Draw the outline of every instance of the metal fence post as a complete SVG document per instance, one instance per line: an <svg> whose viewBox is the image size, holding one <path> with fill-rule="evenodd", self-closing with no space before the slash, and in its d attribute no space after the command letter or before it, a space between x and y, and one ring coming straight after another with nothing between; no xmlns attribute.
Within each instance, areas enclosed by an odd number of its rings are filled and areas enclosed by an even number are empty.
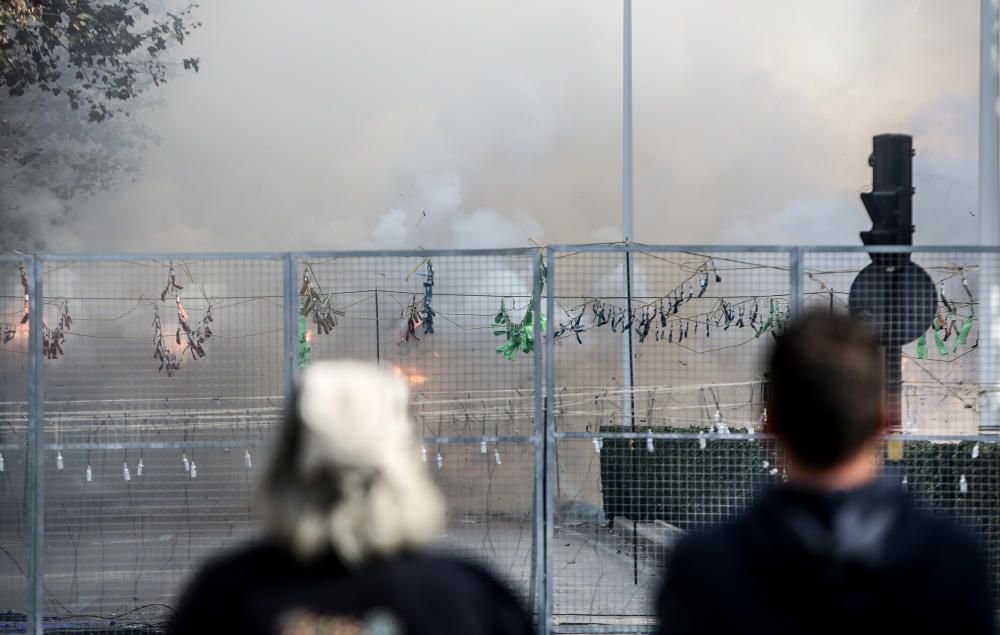
<svg viewBox="0 0 1000 635"><path fill-rule="evenodd" d="M545 509L544 493L545 489L545 422L543 418L543 350L541 343L543 334L541 328L543 314L541 292L543 288L541 266L542 253L540 249L533 261L533 286L532 297L535 303L534 309L536 314L533 326L533 336L536 343L534 350L534 409L535 425L534 434L535 468L533 510L533 584L530 592L532 596L532 607L539 622L543 620L546 605L545 586L545 547L544 526L542 520Z"/></svg>
<svg viewBox="0 0 1000 635"><path fill-rule="evenodd" d="M792 247L789 253L789 310L791 317L797 317L803 308L803 294L802 290L803 276L803 251L801 247Z"/></svg>
<svg viewBox="0 0 1000 635"><path fill-rule="evenodd" d="M552 247L546 249L547 276L546 313L547 317L545 363L546 384L545 395L547 402L545 412L544 459L545 469L544 526L545 530L544 543L545 571L544 620L540 631L545 635L551 634L553 623L554 599L553 563L554 517L554 485L555 453L554 394L555 372L554 347L555 299L554 277L556 264Z"/></svg>
<svg viewBox="0 0 1000 635"><path fill-rule="evenodd" d="M28 451L27 459L28 521L31 537L30 547L27 631L39 634L43 633L44 601L44 504L45 500L44 481L44 365L42 353L43 314L44 304L42 274L42 259L36 255L31 258L29 318L28 401Z"/></svg>
<svg viewBox="0 0 1000 635"><path fill-rule="evenodd" d="M292 253L286 253L283 258L283 311L284 359L284 395L286 407L291 403L291 399L294 392L298 369L298 335L297 257Z"/></svg>

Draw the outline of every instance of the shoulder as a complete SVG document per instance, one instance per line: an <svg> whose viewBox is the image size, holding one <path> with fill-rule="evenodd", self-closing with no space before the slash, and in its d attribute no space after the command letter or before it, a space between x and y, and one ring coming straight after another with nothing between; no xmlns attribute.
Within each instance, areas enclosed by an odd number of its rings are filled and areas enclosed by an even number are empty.
<svg viewBox="0 0 1000 635"><path fill-rule="evenodd" d="M416 553L402 556L389 561L384 565L386 573L394 577L421 579L426 585L456 587L471 592L488 592L502 595L511 593L495 574L485 567L472 561L457 557L433 554Z"/></svg>
<svg viewBox="0 0 1000 635"><path fill-rule="evenodd" d="M248 582L260 576L271 575L277 571L294 565L288 554L266 543L254 543L218 556L208 561L200 570L192 585L207 584L220 578L232 581Z"/></svg>
<svg viewBox="0 0 1000 635"><path fill-rule="evenodd" d="M979 546L978 540L973 532L949 516L920 508L908 501L905 510L900 519L898 540L908 547L914 549L924 549L931 545L941 548L946 547L968 550L977 550Z"/></svg>
<svg viewBox="0 0 1000 635"><path fill-rule="evenodd" d="M911 508L901 522L901 536L897 544L912 556L916 557L926 565L937 566L948 571L958 572L964 577L978 569L985 569L985 553L980 541L974 532L950 518L917 509Z"/></svg>
<svg viewBox="0 0 1000 635"><path fill-rule="evenodd" d="M463 606L482 616L488 616L492 623L509 625L509 629L496 631L513 633L530 632L530 619L521 598L517 597L501 579L486 567L472 561L456 557L432 554L410 554L393 560L388 566L392 571L389 575L405 588L413 590L426 602L428 607L441 603L441 608L454 612Z"/></svg>
<svg viewBox="0 0 1000 635"><path fill-rule="evenodd" d="M288 566L287 557L278 550L265 544L252 544L212 559L198 570L195 576L186 586L181 595L168 632L181 633L212 632L214 621L221 616L236 614L231 609L247 589L252 587L257 580L265 579L276 571Z"/></svg>
<svg viewBox="0 0 1000 635"><path fill-rule="evenodd" d="M740 519L720 525L688 534L679 540L668 560L668 576L673 574L695 577L710 577L715 575L717 569L732 571L740 557L739 546L741 534L740 525L744 523Z"/></svg>
<svg viewBox="0 0 1000 635"><path fill-rule="evenodd" d="M995 633L992 591L993 583L984 547L975 533L951 519L919 510L912 510L907 516L905 529L901 530L897 542L896 562L897 569L911 587L910 598L919 598L925 606L924 618L929 623L937 623L951 632L978 633Z"/></svg>

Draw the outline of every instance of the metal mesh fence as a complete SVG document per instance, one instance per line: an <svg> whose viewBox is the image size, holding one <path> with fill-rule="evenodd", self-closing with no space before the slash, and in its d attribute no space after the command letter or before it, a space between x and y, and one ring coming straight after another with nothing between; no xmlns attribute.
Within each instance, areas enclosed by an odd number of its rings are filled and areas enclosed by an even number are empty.
<svg viewBox="0 0 1000 635"><path fill-rule="evenodd" d="M887 439L885 470L908 488L919 506L955 518L973 529L984 542L990 559L995 606L1000 609L1000 510L997 499L1000 471L998 459L998 385L996 290L998 257L997 252L959 249L934 249L923 251L918 248L912 253L841 253L825 250L803 254L803 304L814 310L851 311L872 323L883 344L888 406L894 434Z"/></svg>
<svg viewBox="0 0 1000 635"><path fill-rule="evenodd" d="M105 625L161 625L190 573L208 558L251 537L255 524L249 501L255 477L252 466L263 464L266 442L282 408L282 262L267 259L181 260L52 260L44 264L45 322L48 326L45 374L45 616L53 626L70 627L102 618ZM54 331L60 327L66 334L59 347Z"/></svg>
<svg viewBox="0 0 1000 635"><path fill-rule="evenodd" d="M411 407L422 443L421 455L448 501L449 525L439 547L483 562L503 576L523 599L533 601L536 473L536 372L540 362L541 349L517 350L508 361L494 350L504 340L494 333L493 321L503 307L513 322L522 322L535 290L539 252L530 250L498 254L452 255L429 252L400 256L354 256L302 258L299 268L303 288L312 287L318 297L331 299L332 306L321 301L302 324L311 359L352 358L374 361L404 377L411 386ZM325 322L326 312L337 323Z"/></svg>
<svg viewBox="0 0 1000 635"><path fill-rule="evenodd" d="M894 424L906 434L975 435L980 428L996 428L996 421L990 421L989 409L996 410L995 392L982 392L1000 370L995 363L991 338L982 337L984 320L991 317L983 310L989 305L982 301L987 286L994 284L998 262L996 253L936 250L909 255L823 252L807 253L803 256L803 297L806 308L847 311L849 303L874 323L886 341L887 353L899 358L898 367L889 362L886 370L892 399L898 401L899 412ZM892 318L893 313L900 313L902 317Z"/></svg>
<svg viewBox="0 0 1000 635"><path fill-rule="evenodd" d="M655 612L653 598L673 546L682 534L730 520L749 504L757 490L784 477L783 459L772 441L760 434L767 388L762 365L773 335L780 335L789 316L800 310L852 311L872 324L884 344L889 398L896 424L885 446L885 472L909 489L919 506L953 517L975 529L987 546L994 578L1000 572L997 491L995 394L1000 370L988 333L995 311L996 253L977 250L918 250L911 255L891 248L880 254L854 250L792 248L736 250L719 247L696 251L636 246L627 251L624 247L558 247L550 252L551 333L548 395L554 472L551 477L550 621L555 632L574 632L579 629L650 630Z"/></svg>
<svg viewBox="0 0 1000 635"><path fill-rule="evenodd" d="M761 353L789 312L789 256L783 251L742 252L722 249L704 253L639 247L555 250L550 267L554 317L551 321L551 406L554 438L552 609L554 624L599 623L642 626L652 624L652 597L662 573L662 563L680 532L729 518L742 508L755 483L771 477L772 462L761 449L756 467L749 474L734 470L726 452L756 434L762 415Z"/></svg>
<svg viewBox="0 0 1000 635"><path fill-rule="evenodd" d="M0 257L0 370L0 418L0 531L0 615L6 614L13 619L22 619L27 611L30 527L27 515L27 435L28 326L23 319L27 313L24 301L23 284L30 279L32 263L30 259L24 263L14 258Z"/></svg>
<svg viewBox="0 0 1000 635"><path fill-rule="evenodd" d="M873 254L851 249L569 246L538 250L354 253L196 257L0 257L0 417L0 624L16 627L35 612L53 629L156 632L167 618L182 586L206 559L253 537L256 525L251 498L294 367L314 360L352 358L376 362L408 380L425 462L449 502L449 523L437 547L486 562L533 606L548 632L645 631L653 625L653 596L673 545L682 533L724 522L746 507L760 488L783 479L783 457L761 431L767 387L761 368L769 344L797 309L858 310L881 329L900 361L894 385L899 435L886 444L886 472L907 486L922 506L957 517L977 530L989 547L994 576L1000 567L1000 448L997 443L1000 350L997 252L971 249L920 249ZM36 261L43 281L42 333L36 353L44 373L42 445L32 447L29 324L20 324ZM44 534L34 542L32 461L36 450L43 461ZM33 592L32 556L45 555L42 594ZM912 309L914 295L931 308L927 316Z"/></svg>

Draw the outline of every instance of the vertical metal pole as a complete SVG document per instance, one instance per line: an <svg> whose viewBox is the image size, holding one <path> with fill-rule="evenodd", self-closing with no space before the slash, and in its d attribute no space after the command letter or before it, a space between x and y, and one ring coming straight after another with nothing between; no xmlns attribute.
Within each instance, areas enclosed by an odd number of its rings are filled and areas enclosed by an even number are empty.
<svg viewBox="0 0 1000 635"><path fill-rule="evenodd" d="M555 309L555 294L554 279L556 263L552 248L546 248L547 273L547 295L546 299L548 320L546 332L546 390L547 406L545 416L545 547L544 551L545 567L544 619L541 631L544 635L548 635L552 628L554 601L554 559L553 555L554 533L554 503L555 435L554 412L555 408L554 392L555 376L554 341L553 333Z"/></svg>
<svg viewBox="0 0 1000 635"><path fill-rule="evenodd" d="M978 209L980 244L995 247L1000 244L1000 167L998 163L999 145L997 108L1000 86L997 65L999 10L995 0L981 0L980 25L980 71ZM1000 275L996 251L981 255L979 302L977 313L980 323L980 346L979 357L980 381L983 398L980 404L980 428L1000 426Z"/></svg>
<svg viewBox="0 0 1000 635"><path fill-rule="evenodd" d="M375 333L376 349L376 362L379 367L381 362L380 345L380 321L379 298L379 291L377 287L375 289L375 323L376 329Z"/></svg>
<svg viewBox="0 0 1000 635"><path fill-rule="evenodd" d="M634 431L635 421L634 368L633 328L630 323L633 319L632 310L631 259L630 247L627 243L625 257L626 315L626 324L630 325L625 334L627 339L624 349L625 360L623 366L624 383L626 388L623 401L624 426Z"/></svg>
<svg viewBox="0 0 1000 635"><path fill-rule="evenodd" d="M634 185L633 162L633 118L632 95L632 5L631 0L624 0L623 21L623 232L625 241L630 242L634 240Z"/></svg>
<svg viewBox="0 0 1000 635"><path fill-rule="evenodd" d="M28 504L29 524L31 532L28 597L28 632L39 634L43 633L44 601L44 452L44 363L42 351L44 296L42 275L43 271L42 261L39 256L33 256L31 261L29 317L28 398Z"/></svg>
<svg viewBox="0 0 1000 635"><path fill-rule="evenodd" d="M623 198L623 237L626 244L625 265L625 277L627 301L627 320L631 319L631 258L627 247L634 238L634 188L633 143L632 68L632 0L623 0ZM622 406L625 427L634 428L634 368L632 332L629 328L627 345L623 351L623 365L622 370L625 393Z"/></svg>
<svg viewBox="0 0 1000 635"><path fill-rule="evenodd" d="M298 311L299 313L297 290L298 273L297 268L297 259L291 252L283 257L283 310L284 356L284 395L286 407L290 404L295 388L298 371Z"/></svg>
<svg viewBox="0 0 1000 635"><path fill-rule="evenodd" d="M531 606L539 622L543 621L545 614L545 538L543 521L545 509L544 499L545 483L545 424L542 405L543 393L543 355L541 323L542 313L541 299L542 283L540 261L542 254L540 249L534 258L532 298L535 302L535 319L533 325L533 337L536 344L534 351L534 408L535 428L534 432L535 468L534 498L533 503L534 532L532 548L534 583L531 590Z"/></svg>
<svg viewBox="0 0 1000 635"><path fill-rule="evenodd" d="M801 311L803 306L803 292L802 288L803 278L803 253L801 247L793 247L789 254L789 312L791 317L797 317Z"/></svg>
<svg viewBox="0 0 1000 635"><path fill-rule="evenodd" d="M625 423L630 431L634 431L635 427L634 355L633 331L631 323L633 319L632 311L631 260L630 245L626 244L625 262L626 266L626 308L627 312L626 323L630 325L626 332L627 344L624 351L627 356L625 371L626 393L623 405L625 409ZM636 491L632 499L634 510L632 515L633 525L633 564L634 584L638 584L637 518L643 504L641 491ZM632 452L632 476L637 479L638 464L636 460L636 453ZM636 483L641 482L634 479Z"/></svg>

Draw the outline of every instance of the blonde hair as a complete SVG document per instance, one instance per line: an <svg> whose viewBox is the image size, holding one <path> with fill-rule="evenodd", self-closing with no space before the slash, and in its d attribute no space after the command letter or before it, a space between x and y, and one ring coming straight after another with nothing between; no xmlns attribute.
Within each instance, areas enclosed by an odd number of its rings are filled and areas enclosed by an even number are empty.
<svg viewBox="0 0 1000 635"><path fill-rule="evenodd" d="M300 559L310 559L332 550L348 565L357 565L372 558L388 556L429 543L444 526L445 505L418 456L419 452L408 410L408 389L401 380L364 362L317 362L304 371L261 490L265 527L273 538L293 551Z"/></svg>

